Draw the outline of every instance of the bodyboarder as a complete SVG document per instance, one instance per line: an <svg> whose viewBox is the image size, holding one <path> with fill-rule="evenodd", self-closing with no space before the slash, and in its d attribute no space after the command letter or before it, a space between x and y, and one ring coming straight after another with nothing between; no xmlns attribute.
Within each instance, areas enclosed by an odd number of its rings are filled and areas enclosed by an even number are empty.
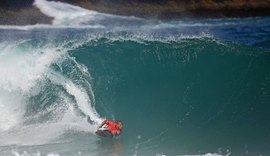
<svg viewBox="0 0 270 156"><path fill-rule="evenodd" d="M120 135L122 132L123 122L121 121L113 122L115 121L108 120L104 120L97 129L96 134L98 134L98 135L103 137L114 138L116 136ZM89 118L91 117L87 116L87 121L92 124L94 122Z"/></svg>

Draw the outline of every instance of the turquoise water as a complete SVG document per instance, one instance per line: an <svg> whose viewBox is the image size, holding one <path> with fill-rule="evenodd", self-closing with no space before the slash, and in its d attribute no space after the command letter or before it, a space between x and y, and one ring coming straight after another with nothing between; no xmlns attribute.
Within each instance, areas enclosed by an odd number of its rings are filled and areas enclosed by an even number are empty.
<svg viewBox="0 0 270 156"><path fill-rule="evenodd" d="M54 22L50 25L16 26L0 26L0 151L0 155L38 156L43 155L50 156L83 155L87 156L106 155L160 156L165 155L208 155L212 156L229 155L270 155L270 149L270 115L269 111L270 93L270 37L270 19L266 17L239 19L184 19L160 21L156 20L145 20L133 17L127 17L103 14L86 10L62 3L49 2L42 0L38 0L35 5L44 13L53 16L49 13L55 12ZM118 138L113 140L99 137L94 134L97 125L90 125L86 120L86 115L90 115L93 120L99 123L105 119L120 120L124 122L123 134ZM42 9L39 5L48 6Z"/></svg>
<svg viewBox="0 0 270 156"><path fill-rule="evenodd" d="M197 39L182 39L178 41L169 41L165 43L158 41L146 41L142 43L131 41L117 41L109 42L105 39L95 41L96 46L83 48L72 55L88 67L93 78L93 86L96 97L96 101L103 105L96 107L98 111L108 117L120 119L125 122L125 130L122 137L129 144L134 143L134 138L138 137L147 142L141 144L142 153L147 151L163 152L168 155L205 153L209 151L225 153L229 150L234 154L248 154L252 155L267 152L269 140L268 131L269 112L267 104L269 100L269 50L244 46L239 44L227 43L222 44L210 38L204 38Z"/></svg>

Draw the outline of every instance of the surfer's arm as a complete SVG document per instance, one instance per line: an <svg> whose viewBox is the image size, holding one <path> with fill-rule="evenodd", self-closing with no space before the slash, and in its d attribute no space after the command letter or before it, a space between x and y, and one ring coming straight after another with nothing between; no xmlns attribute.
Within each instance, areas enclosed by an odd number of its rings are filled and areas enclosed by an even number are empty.
<svg viewBox="0 0 270 156"><path fill-rule="evenodd" d="M104 120L100 126L97 128L101 128L104 124L107 124L108 120Z"/></svg>

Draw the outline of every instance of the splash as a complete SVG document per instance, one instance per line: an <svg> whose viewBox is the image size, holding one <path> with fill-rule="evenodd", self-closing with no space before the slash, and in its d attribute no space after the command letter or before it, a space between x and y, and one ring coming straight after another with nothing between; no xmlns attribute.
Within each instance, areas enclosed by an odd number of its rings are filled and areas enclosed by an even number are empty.
<svg viewBox="0 0 270 156"><path fill-rule="evenodd" d="M39 44L35 45L30 39L16 42L4 42L0 44L1 51L0 54L0 115L0 145L17 144L30 145L43 144L55 140L67 131L73 130L94 132L94 126L90 127L83 116L88 115L99 124L102 120L99 116L94 107L94 95L90 84L87 79L90 75L86 69L68 56L68 48L65 48L65 45L57 45L49 44L43 45ZM81 74L85 76L83 80L75 83L74 74ZM61 71L66 66L68 66L65 73ZM32 139L28 139L30 135Z"/></svg>
<svg viewBox="0 0 270 156"><path fill-rule="evenodd" d="M89 19L93 18L96 16L97 12L93 11L91 11L75 6L60 2L50 1L50 2L43 0L36 0L34 3L34 5L40 9L42 13L46 14L47 16L55 18L54 19L53 24L58 25L56 24L61 24L65 23L66 24L69 22L74 21L79 18L82 17L86 17ZM79 22L79 21L75 23L73 24L78 24Z"/></svg>
<svg viewBox="0 0 270 156"><path fill-rule="evenodd" d="M128 23L134 20L135 19L136 21L140 20L139 18L114 15L107 14L85 9L80 7L71 5L66 3L60 2L41 0L35 0L34 5L38 8L39 8L41 12L50 17L54 17L53 24L57 26L62 25L75 27L84 28L86 27L84 26L98 28L110 27L110 25L118 26L123 24L123 22L128 22Z"/></svg>
<svg viewBox="0 0 270 156"><path fill-rule="evenodd" d="M41 80L45 72L49 67L49 65L56 61L61 55L60 53L54 52L57 49L34 49L30 48L26 49L27 42L25 41L14 43L4 43L6 42L0 44L1 49L0 66L0 71L1 75L0 80L0 97L1 115L2 115L0 123L0 129L6 130L13 126L21 119L25 109L24 108L25 104L23 104L27 97L30 93L31 88L33 88L39 80ZM39 50L39 53L34 52Z"/></svg>

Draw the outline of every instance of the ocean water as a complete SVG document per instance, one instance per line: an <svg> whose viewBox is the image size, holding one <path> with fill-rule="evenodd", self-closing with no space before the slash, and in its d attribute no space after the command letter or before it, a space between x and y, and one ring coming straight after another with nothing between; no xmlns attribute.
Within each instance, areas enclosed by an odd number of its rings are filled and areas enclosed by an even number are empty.
<svg viewBox="0 0 270 156"><path fill-rule="evenodd" d="M0 25L0 155L7 156L149 156L180 156L184 155L217 156L225 155L238 156L270 155L270 49L270 17L262 17L238 19L185 19L163 20L148 20L132 17L110 15L88 10L60 2L37 0L33 4L45 14L54 18L53 23L49 25L43 24L20 26ZM105 119L120 120L124 122L123 134L116 139L101 138L95 135L96 125L90 125L86 120L86 115L90 116L95 122L100 123Z"/></svg>

